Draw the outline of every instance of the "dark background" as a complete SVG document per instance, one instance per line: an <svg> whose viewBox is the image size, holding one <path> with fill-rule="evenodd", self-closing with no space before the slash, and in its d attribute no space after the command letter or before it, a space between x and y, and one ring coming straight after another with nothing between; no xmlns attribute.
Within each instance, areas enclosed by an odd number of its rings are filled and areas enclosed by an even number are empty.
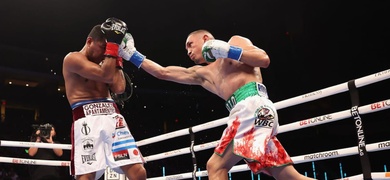
<svg viewBox="0 0 390 180"><path fill-rule="evenodd" d="M18 0L3 0L0 6L0 98L6 109L5 119L0 122L1 140L27 141L32 132L31 125L49 122L56 126L59 142L70 144L69 133L72 121L71 112L63 90L63 81L61 71L63 58L69 51L78 51L83 47L87 35L92 27L110 17L116 17L125 21L129 28L129 32L134 36L137 49L149 58L164 66L173 65L188 67L194 65L186 55L185 41L189 32L199 29L208 29L219 39L227 41L232 35L238 34L249 38L257 46L265 50L271 58L270 67L262 70L264 81L271 99L276 102L339 84L389 69L390 63L388 54L390 35L389 19L390 15L389 2L377 0L346 1L326 0L320 1L298 0L247 0L235 1L231 0L199 1L178 0L156 1L151 0L115 1L102 0L98 1L85 0L81 1L39 0L22 1ZM122 110L136 140L140 140L222 118L228 115L222 100L198 86L183 85L156 79L141 69L135 68L131 63L125 62L125 70L131 77L134 84L134 93ZM300 130L280 134L277 136L292 157L315 152L357 146L355 127L352 119L344 120ZM313 117L349 109L352 105L347 91L333 96L279 110L279 123L282 125ZM328 179L340 178L340 163L347 176L362 174L359 157L355 155L341 158L317 161L315 165L318 179L323 179L326 171ZM385 110L376 113L361 115L363 121L367 144L376 142L389 140L389 112ZM192 171L191 154L145 163L149 177L161 176L165 166L167 175ZM359 88L360 104L364 105L388 99L390 86L387 80ZM145 156L189 146L189 136L174 139L140 147ZM373 172L383 172L385 165L390 166L389 152L370 152L370 159ZM217 140L225 127L219 127L196 134L196 145ZM23 148L0 147L0 155L7 157L27 157ZM212 153L211 149L197 153L198 166L203 171L207 160ZM300 173L313 177L312 162L294 165ZM233 179L251 179L250 171L232 174ZM13 165L21 177L25 169L25 165ZM67 150L63 159L70 158ZM24 83L31 83L28 88ZM262 180L268 176L261 175ZM2 166L11 166L3 163ZM13 81L12 85L7 83Z"/></svg>

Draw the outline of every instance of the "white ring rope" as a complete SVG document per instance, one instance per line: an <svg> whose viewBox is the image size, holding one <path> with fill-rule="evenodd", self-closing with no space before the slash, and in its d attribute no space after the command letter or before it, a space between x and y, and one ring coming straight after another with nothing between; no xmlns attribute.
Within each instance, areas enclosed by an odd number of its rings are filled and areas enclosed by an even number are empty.
<svg viewBox="0 0 390 180"><path fill-rule="evenodd" d="M334 113L319 116L299 121L280 126L279 129L279 133L282 133L290 131L296 130L313 126L332 122L339 120L345 119L351 117L351 113L349 109L347 110L341 111ZM383 110L388 109L390 108L390 99L389 99L373 103L363 106L359 107L358 110L360 114L365 114L379 111ZM385 104L382 107L373 109L371 107L376 104Z"/></svg>
<svg viewBox="0 0 390 180"><path fill-rule="evenodd" d="M296 105L315 100L347 91L348 87L347 82L341 84L315 91L302 95L291 98L277 102L275 104L277 110L283 109L283 108ZM388 69L377 73L360 78L355 80L356 87L361 87L371 83L375 83L380 81L385 80L390 78L390 69ZM173 132L164 134L150 138L145 139L137 142L137 146L141 146L177 137L190 134L189 133L188 129L178 130ZM227 117L212 121L192 127L193 133L209 129L223 125L226 125Z"/></svg>
<svg viewBox="0 0 390 180"><path fill-rule="evenodd" d="M307 119L280 126L279 129L279 133L284 133L290 131L296 130L313 126L331 122L344 119L351 117L350 111L348 110L338 112L329 114ZM1 140L1 146L20 147L27 147L50 148L54 148L71 149L71 145L59 144L36 143L32 142L11 141L7 141ZM390 99L386 100L359 107L359 113L364 114L384 110L390 108ZM150 161L162 159L180 155L185 154L190 152L189 148L183 148L166 152L145 157L145 161ZM194 146L194 151L199 151L208 149L213 148L217 145L218 141L219 140L207 143ZM382 106L382 108L374 108L376 109L369 108L374 104L387 104L387 106ZM317 121L323 117L327 115L327 119L322 121ZM306 126L301 126L302 122L305 122ZM167 133L171 135L178 135L174 133Z"/></svg>
<svg viewBox="0 0 390 180"><path fill-rule="evenodd" d="M279 133L284 133L290 131L296 130L313 126L331 122L344 119L351 117L350 111L348 110L338 112L319 116L279 126ZM1 146L18 147L27 147L50 148L57 148L70 150L72 145L62 144L35 143L33 142L11 141L0 140ZM361 114L364 114L384 110L390 108L390 99L386 100L359 107L358 109ZM188 148L183 148L145 157L145 160L152 161L157 159L161 159L184 154L190 152ZM216 146L219 140L211 142L194 146L194 150L198 151L212 148ZM170 137L175 136L185 135L184 131L185 129L165 134L164 134L157 137L162 137L167 134ZM370 107L374 104L381 104L385 105L380 108L373 109ZM319 121L323 117L326 116L326 120ZM226 117L222 119L217 121L225 121ZM205 125L201 125L196 127L205 127ZM302 126L303 121L306 125ZM142 141L145 142L145 140Z"/></svg>
<svg viewBox="0 0 390 180"><path fill-rule="evenodd" d="M275 103L276 109L279 110L281 109L310 101L316 100L322 98L333 95L343 92L348 91L348 82L333 86L316 91L311 92L300 96L298 96L291 98ZM355 80L355 84L357 88L361 87L381 81L385 80L390 78L390 69L360 78Z"/></svg>
<svg viewBox="0 0 390 180"><path fill-rule="evenodd" d="M348 83L343 83L338 85L333 86L277 102L275 104L277 110L322 98L343 92L348 91ZM280 126L279 133L291 131L331 122L351 117L350 109L338 112L307 119ZM336 158L358 154L357 146L335 150L326 151L291 157L295 164L309 162L332 158ZM42 160L0 157L0 162L10 163L43 165L58 166L69 166L70 161L64 161ZM71 149L71 145L61 144L53 144L26 142L10 141L0 140L0 146L25 147L54 148ZM141 146L181 136L191 134L187 128L180 130L145 139L137 142L137 146ZM390 69L354 80L356 88L370 84L385 80L390 78ZM390 108L390 99L358 107L360 114L372 113ZM189 147L174 150L145 157L146 162L166 158L183 154L190 153ZM222 125L226 125L227 117L192 127L193 133L217 127ZM390 149L390 140L379 142L366 145L367 152L381 151ZM193 174L191 172L187 173L166 176L162 177L148 178L149 179L176 179L191 178ZM199 151L212 148L216 146L219 140L194 146L194 151ZM390 179L390 173L372 172L372 177L376 179L382 179L380 178ZM249 170L246 164L242 164L233 167L229 172L237 172ZM207 171L200 171L195 174L199 177L207 176ZM355 179L362 178L362 174L349 177ZM381 104L380 108L370 108L376 104ZM321 119L326 116L326 120Z"/></svg>
<svg viewBox="0 0 390 180"><path fill-rule="evenodd" d="M0 162L18 164L36 165L59 166L68 166L70 165L70 161L66 161L50 160L46 160L28 159L22 158L4 157L0 157Z"/></svg>
<svg viewBox="0 0 390 180"><path fill-rule="evenodd" d="M40 143L32 142L14 141L9 141L1 140L0 143L1 146L18 147L35 147L39 148L54 149L54 148L59 149L63 149L70 150L71 148L71 144L64 144L46 143Z"/></svg>
<svg viewBox="0 0 390 180"><path fill-rule="evenodd" d="M358 150L357 145L353 147L326 151L309 154L291 157L295 164L317 161L327 159L338 158L358 154ZM367 144L366 147L368 152L372 152L386 150L390 150L390 140L386 141L375 143ZM192 177L192 173L188 172L189 173L183 173L174 175L170 175L161 177L148 178L148 180L155 180L178 179L186 179ZM246 164L242 164L240 165L236 165L228 172L232 173L246 171L250 170ZM390 179L390 173L380 172L374 172L372 177L375 179ZM197 177L204 177L208 175L206 170L198 171L196 174ZM363 175L357 175L352 178L357 180L357 179L361 180ZM350 176L347 180L352 180Z"/></svg>
<svg viewBox="0 0 390 180"><path fill-rule="evenodd" d="M352 147L334 150L320 152L309 154L291 157L295 164L316 161L326 159L336 158L358 154L358 150L356 146ZM4 157L0 157L0 162L19 164L38 165L61 166L69 166L69 161L44 160L27 159L19 158ZM368 152L372 152L386 150L390 150L390 140L384 141L376 143L372 143L367 145L366 146ZM164 179L174 179L191 178L193 173L189 172L190 173L184 173L180 174L161 177L151 178L147 178L151 180ZM246 164L241 164L243 165L238 165L233 167L229 172L233 173L236 172L240 172L250 170ZM207 171L200 171L195 174L199 177L207 176ZM187 152L182 153L182 154L190 152L186 147ZM390 176L388 176L390 180Z"/></svg>
<svg viewBox="0 0 390 180"><path fill-rule="evenodd" d="M313 126L321 124L328 123L346 118L351 117L351 114L349 110L339 112L330 114L307 119L280 126L279 129L280 129L278 134L283 133L290 131L296 130ZM388 109L390 108L390 99L387 100L378 102L363 106L358 108L360 113L361 112L368 113ZM166 152L158 154L145 157L145 161L150 161L167 158L170 157L185 154L190 152L190 148L181 148L183 149L179 149ZM198 151L212 148L216 146L218 142L218 140L216 141L194 146L194 151ZM377 108L373 110L370 108L372 104L379 104L377 103L383 104L387 104L381 108ZM323 116L327 116L326 120L320 121L317 119L322 119ZM303 121L307 124L305 126L301 125Z"/></svg>

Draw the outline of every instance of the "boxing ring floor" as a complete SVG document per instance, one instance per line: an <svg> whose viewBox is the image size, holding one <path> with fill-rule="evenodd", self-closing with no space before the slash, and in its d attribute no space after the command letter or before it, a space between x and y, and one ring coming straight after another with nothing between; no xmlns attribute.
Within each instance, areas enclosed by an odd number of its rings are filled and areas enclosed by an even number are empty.
<svg viewBox="0 0 390 180"><path fill-rule="evenodd" d="M378 127L390 127L389 118L390 99L388 94L384 93L378 94L365 94L367 87L380 88L389 87L390 68L373 74L290 98L274 103L279 114L279 121L280 125L278 138L291 156L297 170L303 174L318 179L390 179L390 173L386 170L390 163L390 134L382 133L380 137L369 136L375 134ZM138 146L145 157L149 180L176 179L207 179L206 163L218 141L218 140L206 138L208 133L221 134L226 124L226 118L221 118L201 124L137 141ZM69 166L69 161L54 161L27 159L15 157L0 157L0 162L5 163L58 166ZM259 175L252 174L243 162L233 167L229 173L231 179L273 179L263 174ZM49 144L2 140L0 146L17 147L59 148L70 150L71 144ZM314 116L295 120L291 123L283 124L283 119L295 117L294 113L302 114L309 110L300 108L299 104L312 103L311 107L319 112ZM320 103L314 102L333 96L339 102L344 101L350 102L350 106L346 107L338 106L337 101L330 107L322 107ZM108 170L104 179L123 179L123 177ZM375 101L365 103L365 97L377 97ZM158 154L148 154L148 149L161 150ZM160 173L148 173L157 171ZM288 136L289 141L285 140ZM317 128L321 126L326 128ZM327 110L332 107L331 111Z"/></svg>

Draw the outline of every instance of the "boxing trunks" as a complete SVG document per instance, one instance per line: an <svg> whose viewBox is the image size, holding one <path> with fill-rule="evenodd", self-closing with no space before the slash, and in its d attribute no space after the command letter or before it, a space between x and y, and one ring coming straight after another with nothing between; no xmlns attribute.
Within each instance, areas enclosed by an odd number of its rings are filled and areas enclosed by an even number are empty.
<svg viewBox="0 0 390 180"><path fill-rule="evenodd" d="M79 175L94 172L96 172L96 180L103 175L107 165L116 172L123 174L123 173L119 166L138 163L144 163L144 160L140 152L123 116L120 113L115 103L112 99L97 99L99 100L84 101L76 103L72 105L73 120L71 135L72 146L71 155L71 175Z"/></svg>
<svg viewBox="0 0 390 180"><path fill-rule="evenodd" d="M228 118L227 127L224 131L220 140L214 151L218 155L222 156L230 143L232 143L233 149L233 153L244 158L245 161L253 173L257 174L261 172L267 173L264 168L274 167L292 164L292 160L276 137L278 130L278 116L275 108L273 102L268 99L266 88L263 84L255 82L250 82L239 88L226 102L226 106L230 113Z"/></svg>

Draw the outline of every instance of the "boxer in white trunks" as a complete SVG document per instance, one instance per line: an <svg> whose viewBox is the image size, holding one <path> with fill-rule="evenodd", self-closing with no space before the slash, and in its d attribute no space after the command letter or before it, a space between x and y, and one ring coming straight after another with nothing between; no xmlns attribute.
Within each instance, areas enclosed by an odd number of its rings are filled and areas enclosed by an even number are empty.
<svg viewBox="0 0 390 180"><path fill-rule="evenodd" d="M232 36L228 42L214 39L213 35L208 30L197 30L188 35L185 46L189 57L196 65L188 68L176 66L170 66L164 67L146 57L136 50L132 36L128 33L123 40L118 54L125 60L129 61L139 68L160 79L190 85L199 85L225 100L227 108L230 111L228 125L224 131L219 143L207 163L207 168L209 179L228 179L228 171L241 160L245 160L252 171L256 174L263 172L277 179L290 180L311 179L299 173L293 166L292 160L276 137L278 130L278 118L276 110L273 104L268 98L266 89L262 82L262 76L260 68L267 68L271 62L265 51L257 47L247 38L237 35Z"/></svg>
<svg viewBox="0 0 390 180"><path fill-rule="evenodd" d="M99 179L103 174L107 166L119 173L124 174L131 180L145 180L147 176L142 155L137 146L124 118L121 114L116 104L112 99L110 93L120 94L124 92L126 85L124 75L122 71L123 66L122 59L118 55L118 48L127 30L126 24L121 20L114 18L109 18L100 25L94 26L88 35L84 46L79 52L71 52L66 55L63 62L63 74L65 82L66 94L73 113L73 121L71 133L72 146L71 155L71 165L70 170L77 180L87 180Z"/></svg>

